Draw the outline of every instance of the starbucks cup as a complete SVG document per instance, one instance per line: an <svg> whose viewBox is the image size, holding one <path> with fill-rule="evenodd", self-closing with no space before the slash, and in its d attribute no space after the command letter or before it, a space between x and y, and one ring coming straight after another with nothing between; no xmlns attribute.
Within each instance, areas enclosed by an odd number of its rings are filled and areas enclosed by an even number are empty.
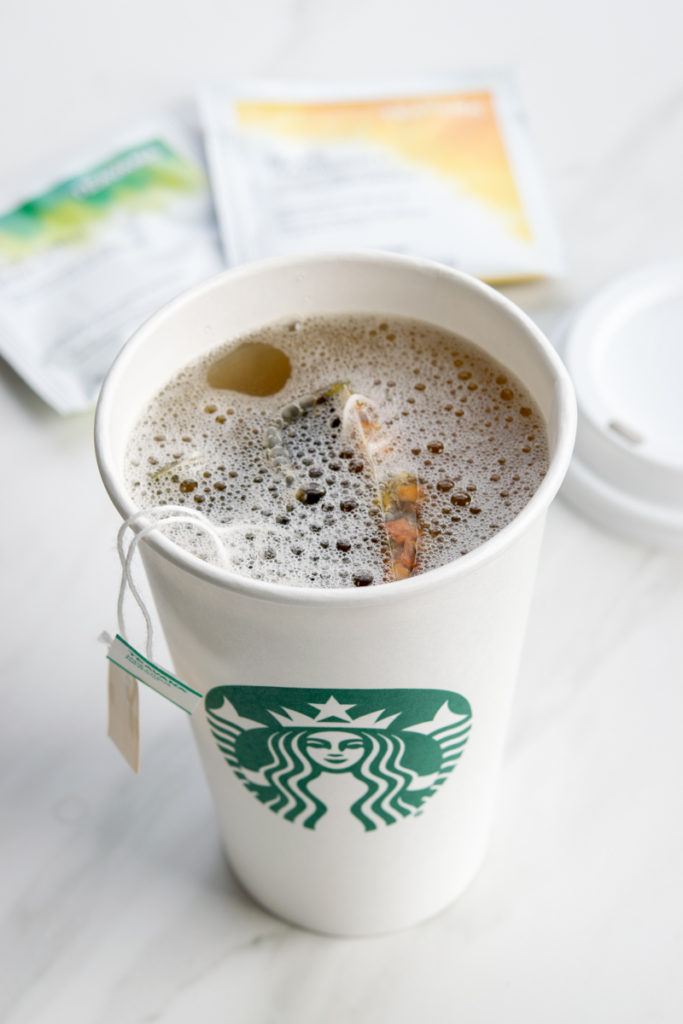
<svg viewBox="0 0 683 1024"><path fill-rule="evenodd" d="M227 271L175 300L142 326L123 349L103 385L96 418L96 449L100 471L110 497L124 519L137 510L123 483L126 443L136 421L157 390L185 364L229 340L286 317L369 312L423 319L471 340L514 373L529 389L546 419L551 463L540 487L517 517L480 547L449 564L405 580L368 588L322 589L258 582L203 562L154 530L139 543L146 572L177 675L205 698L190 717L229 861L244 887L268 910L306 928L339 935L369 935L406 927L437 913L462 892L481 865L489 834L506 731L546 512L566 472L574 439L575 407L571 384L556 353L533 323L506 298L474 279L434 263L380 253L316 255L268 261Z"/></svg>

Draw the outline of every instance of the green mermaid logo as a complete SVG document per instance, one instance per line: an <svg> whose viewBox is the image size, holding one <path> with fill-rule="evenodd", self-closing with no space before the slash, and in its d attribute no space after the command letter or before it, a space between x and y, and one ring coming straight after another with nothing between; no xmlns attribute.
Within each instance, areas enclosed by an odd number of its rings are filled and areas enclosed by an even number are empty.
<svg viewBox="0 0 683 1024"><path fill-rule="evenodd" d="M340 690L281 687L220 686L210 690L205 699L208 722L221 753L242 784L273 813L313 830L343 789L351 799L349 811L369 832L421 812L424 804L442 786L461 758L470 732L472 715L468 700L455 692L440 690L390 689L358 689Z"/></svg>

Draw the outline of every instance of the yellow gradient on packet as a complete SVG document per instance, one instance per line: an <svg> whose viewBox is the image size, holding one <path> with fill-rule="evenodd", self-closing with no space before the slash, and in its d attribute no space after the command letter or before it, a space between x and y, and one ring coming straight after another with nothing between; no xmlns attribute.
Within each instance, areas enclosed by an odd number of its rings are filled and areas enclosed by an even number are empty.
<svg viewBox="0 0 683 1024"><path fill-rule="evenodd" d="M236 104L236 115L241 127L305 141L358 142L382 147L415 166L425 168L451 181L458 191L477 199L495 212L509 234L529 242L533 237L518 190L500 130L492 92L481 91L415 96L401 98L315 103L240 101Z"/></svg>

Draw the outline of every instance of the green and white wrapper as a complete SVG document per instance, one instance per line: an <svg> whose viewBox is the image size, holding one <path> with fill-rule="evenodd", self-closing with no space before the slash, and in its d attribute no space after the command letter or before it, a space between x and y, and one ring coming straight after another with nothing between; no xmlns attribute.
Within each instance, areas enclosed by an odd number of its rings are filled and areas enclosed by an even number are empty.
<svg viewBox="0 0 683 1024"><path fill-rule="evenodd" d="M179 293L221 269L222 263L210 192L198 133L174 118L160 118L133 129L107 145L94 148L37 185L24 182L0 208L0 353L41 397L61 414L78 412L94 405L103 377L126 339L146 318Z"/></svg>

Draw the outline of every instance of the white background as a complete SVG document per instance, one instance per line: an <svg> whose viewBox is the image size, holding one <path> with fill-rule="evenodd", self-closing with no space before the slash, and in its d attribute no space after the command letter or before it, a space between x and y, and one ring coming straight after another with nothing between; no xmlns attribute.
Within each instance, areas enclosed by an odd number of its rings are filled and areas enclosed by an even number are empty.
<svg viewBox="0 0 683 1024"><path fill-rule="evenodd" d="M105 736L105 663L98 633L113 628L118 569L113 545L117 521L97 477L91 443L92 414L58 419L1 363L0 426L3 492L0 765L0 1019L9 1024L225 1021L231 1024L325 1024L454 1020L462 1024L675 1023L683 1018L682 658L683 559L610 536L559 501L551 510L509 739L491 848L481 873L463 897L439 918L408 932L369 941L332 940L298 931L260 911L240 890L223 859L203 778L183 714L150 693L143 694L143 771L135 779ZM185 108L200 83L247 74L350 80L505 67L516 71L567 252L568 271L563 281L507 289L552 335L575 306L619 273L683 254L683 8L674 0L476 2L295 0L122 2L3 0L0 4L0 205L17 181L43 179L63 159L171 105Z"/></svg>

